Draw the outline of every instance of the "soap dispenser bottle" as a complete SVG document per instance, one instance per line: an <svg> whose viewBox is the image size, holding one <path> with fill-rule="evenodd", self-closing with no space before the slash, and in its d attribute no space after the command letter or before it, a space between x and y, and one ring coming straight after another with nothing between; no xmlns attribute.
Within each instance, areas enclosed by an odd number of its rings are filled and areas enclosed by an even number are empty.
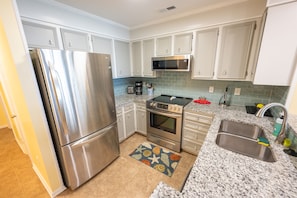
<svg viewBox="0 0 297 198"><path fill-rule="evenodd" d="M274 136L278 136L280 132L283 121L284 116L282 112L280 118L277 118L275 124L274 125L274 129L273 134Z"/></svg>

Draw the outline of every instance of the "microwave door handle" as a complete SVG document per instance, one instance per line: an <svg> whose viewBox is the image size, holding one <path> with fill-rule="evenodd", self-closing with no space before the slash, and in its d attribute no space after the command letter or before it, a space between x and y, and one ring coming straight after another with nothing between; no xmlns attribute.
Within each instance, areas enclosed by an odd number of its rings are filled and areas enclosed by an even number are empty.
<svg viewBox="0 0 297 198"><path fill-rule="evenodd" d="M153 113L165 116L175 118L180 118L182 115L170 113L166 113L152 110L148 109L147 110L147 111Z"/></svg>

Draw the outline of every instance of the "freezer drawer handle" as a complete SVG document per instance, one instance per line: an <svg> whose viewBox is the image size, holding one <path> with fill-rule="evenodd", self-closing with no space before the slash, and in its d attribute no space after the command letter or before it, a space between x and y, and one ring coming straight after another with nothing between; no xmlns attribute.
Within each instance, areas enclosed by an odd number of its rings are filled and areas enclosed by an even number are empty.
<svg viewBox="0 0 297 198"><path fill-rule="evenodd" d="M95 138L94 135L92 135L89 137L84 138L78 141L72 145L71 146L73 149L79 147L81 147L86 144L90 144L89 143L94 141L98 139L104 135L106 131L108 131L115 126L112 125L99 131L96 133L100 133L99 135L95 135Z"/></svg>

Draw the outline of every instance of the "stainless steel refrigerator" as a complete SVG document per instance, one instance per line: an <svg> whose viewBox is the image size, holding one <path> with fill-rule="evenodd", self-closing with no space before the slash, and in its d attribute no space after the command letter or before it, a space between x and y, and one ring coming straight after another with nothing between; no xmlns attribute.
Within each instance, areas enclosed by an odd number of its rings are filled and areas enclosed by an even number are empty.
<svg viewBox="0 0 297 198"><path fill-rule="evenodd" d="M49 125L59 163L65 184L72 189L77 188L95 175L107 166L119 156L119 147L113 86L110 55L73 51L68 51L45 49L35 49L30 52L32 60Z"/></svg>

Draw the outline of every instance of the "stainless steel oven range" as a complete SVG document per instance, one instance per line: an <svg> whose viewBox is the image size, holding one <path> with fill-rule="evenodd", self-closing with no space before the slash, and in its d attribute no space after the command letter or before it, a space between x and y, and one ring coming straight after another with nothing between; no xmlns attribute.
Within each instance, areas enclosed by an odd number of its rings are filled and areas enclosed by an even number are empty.
<svg viewBox="0 0 297 198"><path fill-rule="evenodd" d="M160 145L170 149L177 152L180 152L181 146L182 120L183 122L183 110L184 106L191 102L194 99L189 98L165 95L162 95L149 100L146 102L147 112L147 139L152 142Z"/></svg>

